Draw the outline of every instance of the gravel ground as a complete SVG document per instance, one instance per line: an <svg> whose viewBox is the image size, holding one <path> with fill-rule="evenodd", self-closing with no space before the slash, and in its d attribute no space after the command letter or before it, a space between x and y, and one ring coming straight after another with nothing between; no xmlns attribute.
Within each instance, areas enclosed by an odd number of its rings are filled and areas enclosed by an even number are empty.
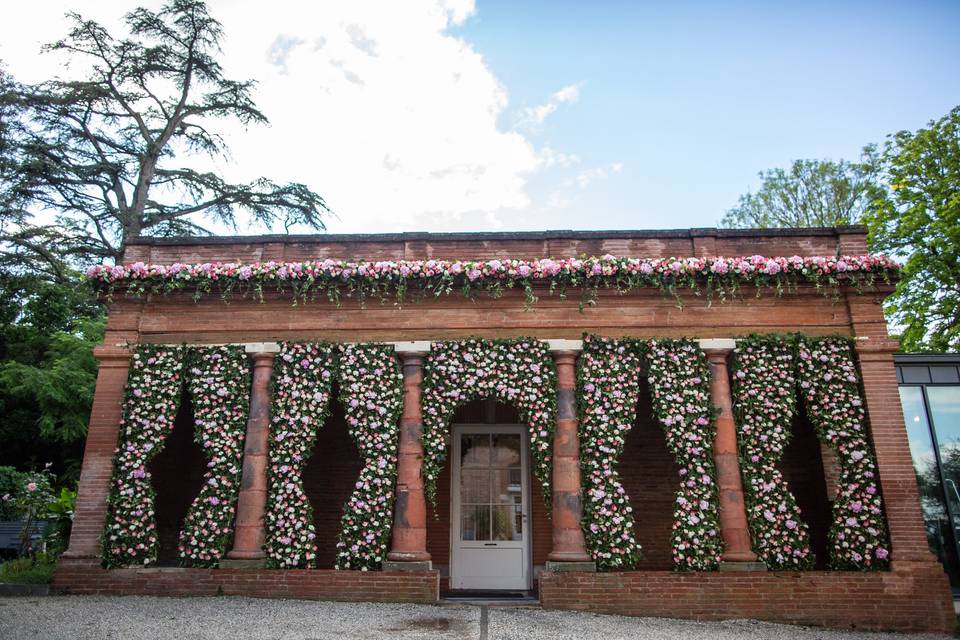
<svg viewBox="0 0 960 640"><path fill-rule="evenodd" d="M223 597L210 598L98 597L0 598L0 638L7 640L33 639L54 640L91 640L126 638L138 640L244 640L289 639L293 640L414 639L426 638L492 640L574 638L585 640L779 640L874 640L943 639L944 636L856 633L762 623L748 620L708 623L664 619L619 617L526 608L481 607L466 605L428 606L422 605L339 603Z"/></svg>

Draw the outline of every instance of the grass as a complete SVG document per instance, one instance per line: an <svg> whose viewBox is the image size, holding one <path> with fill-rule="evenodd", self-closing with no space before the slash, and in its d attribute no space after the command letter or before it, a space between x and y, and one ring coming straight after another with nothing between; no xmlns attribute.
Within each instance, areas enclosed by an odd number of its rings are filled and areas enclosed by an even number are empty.
<svg viewBox="0 0 960 640"><path fill-rule="evenodd" d="M55 561L42 557L35 559L27 557L4 562L0 567L0 582L5 583L28 584L50 584L55 566Z"/></svg>

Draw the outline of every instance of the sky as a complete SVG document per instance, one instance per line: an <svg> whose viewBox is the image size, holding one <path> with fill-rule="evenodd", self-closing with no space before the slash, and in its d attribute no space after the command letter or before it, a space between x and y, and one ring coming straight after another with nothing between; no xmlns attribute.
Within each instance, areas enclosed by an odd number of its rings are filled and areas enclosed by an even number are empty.
<svg viewBox="0 0 960 640"><path fill-rule="evenodd" d="M229 77L259 80L255 99L272 124L247 130L229 122L219 126L232 150L230 159L210 165L231 180L249 180L264 175L279 181L301 181L322 195L334 212L327 225L330 232L448 231L578 229L647 229L715 226L742 193L758 187L758 171L788 166L796 158L858 159L862 147L898 130L920 128L960 103L960 2L830 2L780 3L451 0L359 1L211 0L211 13L224 24L223 65ZM39 55L39 46L67 33L63 13L72 9L122 34L120 16L138 4L156 8L160 3L110 0L47 0L6 5L0 29L0 58L15 77L28 83L71 73L55 55Z"/></svg>

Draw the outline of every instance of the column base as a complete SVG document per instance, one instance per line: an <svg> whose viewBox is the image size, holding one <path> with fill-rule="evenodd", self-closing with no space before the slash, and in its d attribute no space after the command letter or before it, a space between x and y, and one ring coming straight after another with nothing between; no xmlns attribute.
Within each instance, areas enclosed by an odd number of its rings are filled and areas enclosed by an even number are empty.
<svg viewBox="0 0 960 640"><path fill-rule="evenodd" d="M256 569L265 568L267 564L267 560L265 557L261 558L252 558L248 559L230 558L220 559L218 568L225 569Z"/></svg>
<svg viewBox="0 0 960 640"><path fill-rule="evenodd" d="M415 572L428 571L432 570L432 563L430 560L408 561L387 560L383 562L382 571L394 571Z"/></svg>
<svg viewBox="0 0 960 640"><path fill-rule="evenodd" d="M763 562L755 561L731 561L728 560L720 562L719 571L724 572L767 572L767 567Z"/></svg>
<svg viewBox="0 0 960 640"><path fill-rule="evenodd" d="M594 561L560 561L548 560L545 564L545 570L555 572L588 572L592 573L597 571L596 564Z"/></svg>

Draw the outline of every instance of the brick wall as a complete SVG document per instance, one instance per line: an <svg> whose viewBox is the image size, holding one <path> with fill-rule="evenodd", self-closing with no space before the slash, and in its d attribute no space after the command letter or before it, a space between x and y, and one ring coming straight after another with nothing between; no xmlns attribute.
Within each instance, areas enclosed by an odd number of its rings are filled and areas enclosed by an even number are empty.
<svg viewBox="0 0 960 640"><path fill-rule="evenodd" d="M59 565L51 588L58 593L91 595L107 594L173 596L204 596L229 595L268 598L296 598L339 601L372 601L432 603L438 600L439 576L437 571L415 572L372 572L327 570L209 569L158 568L105 570L90 561L64 559Z"/></svg>
<svg viewBox="0 0 960 640"><path fill-rule="evenodd" d="M355 444L349 435L342 406L335 399L331 404L331 415L318 433L313 452L306 465L303 478L305 492L314 510L314 523L317 535L317 567L321 569L333 569L335 561L337 537L339 533L343 506L353 491L363 465Z"/></svg>
<svg viewBox="0 0 960 640"><path fill-rule="evenodd" d="M922 570L890 573L827 572L757 573L676 573L643 571L626 573L544 573L540 581L540 602L543 607L635 616L657 616L706 620L749 618L778 622L848 628L952 632L956 621L946 578L939 566L931 564Z"/></svg>

